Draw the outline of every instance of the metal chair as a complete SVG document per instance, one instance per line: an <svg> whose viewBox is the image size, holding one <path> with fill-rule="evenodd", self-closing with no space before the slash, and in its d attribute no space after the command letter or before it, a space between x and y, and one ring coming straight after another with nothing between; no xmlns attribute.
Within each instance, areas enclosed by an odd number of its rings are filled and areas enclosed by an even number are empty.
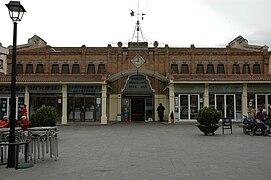
<svg viewBox="0 0 271 180"><path fill-rule="evenodd" d="M224 130L226 129L230 129L231 131L231 135L232 133L232 122L231 118L224 117L223 119L222 117L222 132L224 135Z"/></svg>

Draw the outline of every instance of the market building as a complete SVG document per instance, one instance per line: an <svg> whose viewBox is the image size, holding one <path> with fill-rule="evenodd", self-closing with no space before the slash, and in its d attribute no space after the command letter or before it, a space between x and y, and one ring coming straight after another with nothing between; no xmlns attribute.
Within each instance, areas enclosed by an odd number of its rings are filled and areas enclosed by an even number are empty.
<svg viewBox="0 0 271 180"><path fill-rule="evenodd" d="M83 45L79 47L51 47L42 39L36 35L29 39L27 44L19 45L17 49L17 89L16 93L17 111L16 118L20 117L22 105L26 103L30 115L38 108L45 104L56 108L59 116L59 123L64 124L75 122L97 122L103 124L113 121L143 121L147 120L158 121L156 109L161 102L165 107L165 120L170 122L170 113L174 112L176 121L193 121L199 109L205 106L212 106L221 111L225 117L229 117L234 121L241 121L243 114L248 114L252 108L265 108L271 114L271 54L266 46L250 45L247 40L240 36L232 40L225 48L202 48L192 45L186 48L174 47L167 45L161 48L156 40L151 46L148 42L129 42L127 47L123 46L122 42L118 42L116 48L109 44L105 47L87 47ZM9 115L9 104L10 92L12 47L9 48L9 54L4 48L0 47L1 72L0 79L0 106L2 115Z"/></svg>

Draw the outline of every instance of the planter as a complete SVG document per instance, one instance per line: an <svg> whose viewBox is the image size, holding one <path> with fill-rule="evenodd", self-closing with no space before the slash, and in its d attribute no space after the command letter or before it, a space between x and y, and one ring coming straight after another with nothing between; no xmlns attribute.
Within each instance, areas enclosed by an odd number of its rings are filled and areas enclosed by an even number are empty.
<svg viewBox="0 0 271 180"><path fill-rule="evenodd" d="M218 125L212 126L207 126L197 125L197 126L200 130L201 131L206 135L210 134L214 135L216 130L220 127Z"/></svg>

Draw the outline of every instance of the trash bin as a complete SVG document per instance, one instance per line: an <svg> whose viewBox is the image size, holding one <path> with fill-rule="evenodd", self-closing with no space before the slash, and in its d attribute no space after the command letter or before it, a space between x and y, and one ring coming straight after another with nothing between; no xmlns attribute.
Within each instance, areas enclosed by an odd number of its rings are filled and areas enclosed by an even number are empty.
<svg viewBox="0 0 271 180"><path fill-rule="evenodd" d="M121 114L118 114L117 117L116 121L120 122L121 120Z"/></svg>

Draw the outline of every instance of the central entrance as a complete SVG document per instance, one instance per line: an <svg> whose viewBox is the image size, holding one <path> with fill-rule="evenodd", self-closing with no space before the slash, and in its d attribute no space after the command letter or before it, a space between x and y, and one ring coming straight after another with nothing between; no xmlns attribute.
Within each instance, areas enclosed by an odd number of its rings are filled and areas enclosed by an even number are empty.
<svg viewBox="0 0 271 180"><path fill-rule="evenodd" d="M129 76L126 81L126 83L123 90L122 105L122 120L126 122L133 121L145 121L147 120L152 121L153 119L153 91L150 85L149 79L145 76L139 75L135 75L133 76Z"/></svg>
<svg viewBox="0 0 271 180"><path fill-rule="evenodd" d="M145 119L145 98L139 97L134 97L136 98L131 98L131 121L144 121Z"/></svg>
<svg viewBox="0 0 271 180"><path fill-rule="evenodd" d="M132 97L123 97L122 100L122 120L126 122L129 121L138 121L153 120L153 100L152 96L138 96Z"/></svg>

